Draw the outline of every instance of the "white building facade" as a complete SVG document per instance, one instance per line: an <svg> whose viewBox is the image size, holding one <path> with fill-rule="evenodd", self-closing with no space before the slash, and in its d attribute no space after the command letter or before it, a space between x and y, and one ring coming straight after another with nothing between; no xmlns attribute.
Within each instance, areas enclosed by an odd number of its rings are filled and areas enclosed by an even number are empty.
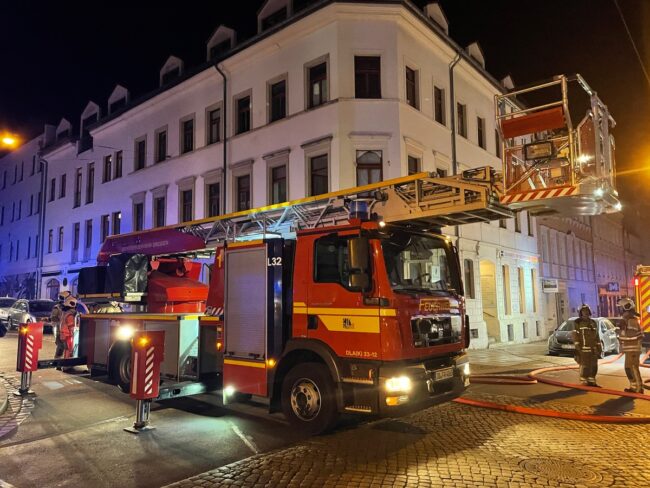
<svg viewBox="0 0 650 488"><path fill-rule="evenodd" d="M494 125L494 95L505 89L485 71L483 56L477 43L463 50L448 37L446 18L436 3L421 11L409 2L377 3L322 2L305 8L306 2L270 1L259 11L259 36L237 45L234 31L221 25L206 45L208 63L189 73L180 59L170 56L160 73L161 88L132 104L125 88L117 86L105 108L91 101L81 115L77 143L68 142L65 122L56 128L56 144L44 147L41 156L48 161L47 201L41 295L52 289L52 279L73 289L79 268L93 265L102 240L108 235L161 226L308 196L421 171L431 171L443 175L485 165L500 167L499 144ZM474 347L485 347L494 342L523 342L544 337L538 282L539 269L534 222L521 213L517 220L462 226L457 241L461 254ZM450 98L452 65L454 101Z"/></svg>

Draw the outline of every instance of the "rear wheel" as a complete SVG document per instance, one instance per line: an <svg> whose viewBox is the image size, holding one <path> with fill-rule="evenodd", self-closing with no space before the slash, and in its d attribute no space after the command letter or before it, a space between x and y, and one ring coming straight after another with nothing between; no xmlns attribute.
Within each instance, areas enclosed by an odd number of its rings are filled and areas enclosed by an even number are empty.
<svg viewBox="0 0 650 488"><path fill-rule="evenodd" d="M120 341L113 344L109 354L108 375L111 382L119 387L123 392L127 393L130 391L131 373L131 346L130 342Z"/></svg>
<svg viewBox="0 0 650 488"><path fill-rule="evenodd" d="M335 387L328 369L325 365L318 363L302 363L291 369L284 379L282 386L281 402L284 415L293 426L308 434L315 435L323 433L331 429L335 424L338 418L335 391Z"/></svg>

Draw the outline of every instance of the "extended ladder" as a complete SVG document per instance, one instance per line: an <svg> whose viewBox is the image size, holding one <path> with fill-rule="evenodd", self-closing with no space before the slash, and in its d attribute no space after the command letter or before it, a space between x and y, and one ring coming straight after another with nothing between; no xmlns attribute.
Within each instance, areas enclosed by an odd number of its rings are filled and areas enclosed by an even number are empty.
<svg viewBox="0 0 650 488"><path fill-rule="evenodd" d="M98 261L103 261L112 254L127 252L155 255L213 248L218 242L275 236L288 236L299 230L334 225L343 225L355 217L361 207L378 220L393 224L432 230L447 226L489 221L512 217L513 211L499 203L501 186L498 173L490 167L481 167L456 176L441 178L434 173L424 172L409 176L292 201L144 231L107 237L101 249ZM169 244L170 235L179 233L184 235L177 240L177 246ZM160 244L161 239L166 239L165 245Z"/></svg>

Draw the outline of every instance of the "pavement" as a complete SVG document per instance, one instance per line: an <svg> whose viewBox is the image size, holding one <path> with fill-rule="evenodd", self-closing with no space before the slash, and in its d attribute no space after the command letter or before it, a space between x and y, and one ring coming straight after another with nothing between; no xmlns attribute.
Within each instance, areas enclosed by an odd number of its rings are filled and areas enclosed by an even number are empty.
<svg viewBox="0 0 650 488"><path fill-rule="evenodd" d="M643 424L611 424L541 417L468 406L453 402L431 408L403 418L370 422L304 441L288 448L257 455L172 484L168 488L240 486L253 487L404 487L408 486L553 487L638 487L650 484L645 447L648 441L648 426ZM472 385L464 397L484 401L581 414L650 418L650 401L594 392L579 391L539 383L534 385ZM576 365L572 358L547 356L544 342L469 352L473 374L521 375L543 367ZM604 387L621 390L628 386L621 360L601 367L598 380ZM578 376L575 370L546 373L557 381L578 383ZM642 372L646 380L650 375L648 369Z"/></svg>
<svg viewBox="0 0 650 488"><path fill-rule="evenodd" d="M4 414L7 409L8 405L8 393L6 388L1 382L0 384L0 415Z"/></svg>
<svg viewBox="0 0 650 488"><path fill-rule="evenodd" d="M10 399L8 410L0 418L0 487L154 487L166 485L176 488L238 486L262 487L305 486L329 486L372 487L394 486L585 487L650 485L646 451L648 424L608 424L541 417L475 407L451 402L398 419L343 421L332 434L309 438L291 430L280 414L268 415L257 405L236 404L222 409L207 395L155 405L151 417L156 430L136 437L122 431L134 418L134 402L113 387L79 376L45 369L34 374L35 399ZM483 401L583 414L614 415L635 420L650 417L650 401L594 392L583 392L540 383L533 385L473 384L463 397ZM541 367L574 365L573 358L546 356L544 342L469 352L473 374L520 375ZM12 338L0 340L0 384L11 391L18 383ZM620 361L601 367L598 381L605 387L622 390L627 384ZM577 372L570 370L546 374L562 381L577 382ZM41 358L53 354L53 345L46 338ZM642 370L647 379L650 370Z"/></svg>

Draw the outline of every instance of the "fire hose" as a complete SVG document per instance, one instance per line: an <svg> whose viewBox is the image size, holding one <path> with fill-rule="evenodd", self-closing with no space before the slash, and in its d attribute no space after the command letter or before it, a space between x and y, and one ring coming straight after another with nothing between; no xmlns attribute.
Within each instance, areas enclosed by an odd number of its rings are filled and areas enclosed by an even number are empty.
<svg viewBox="0 0 650 488"><path fill-rule="evenodd" d="M577 369L576 365L541 368L533 371L524 376L518 375L499 375L495 374L473 375L470 378L471 383L480 384L521 385L530 385L541 383L567 388L593 392L650 401L650 396L641 393L625 392L598 387L562 382L538 376L547 372ZM650 417L627 417L608 415L600 415L573 413L539 408L505 404L466 398L458 398L453 401L461 404L504 411L546 417L604 423L634 424L643 423L650 423ZM623 354L619 354L607 360L599 361L599 365L611 364L621 358ZM645 362L650 356L649 350L640 361L640 367L650 368ZM643 384L644 389L650 389L649 385ZM644 382L649 383L650 379Z"/></svg>

